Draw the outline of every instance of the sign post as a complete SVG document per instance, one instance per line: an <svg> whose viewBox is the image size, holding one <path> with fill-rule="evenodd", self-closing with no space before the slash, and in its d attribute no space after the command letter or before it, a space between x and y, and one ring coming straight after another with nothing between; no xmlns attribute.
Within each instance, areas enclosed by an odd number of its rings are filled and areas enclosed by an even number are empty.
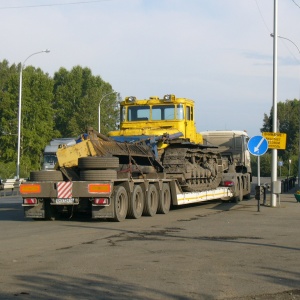
<svg viewBox="0 0 300 300"><path fill-rule="evenodd" d="M253 136L248 142L248 149L251 154L257 156L257 163L258 181L257 186L259 190L258 193L261 194L260 179L260 156L264 154L265 154L268 149L268 141L262 136ZM260 196L258 196L258 211L260 211ZM265 192L264 194L264 201L265 199Z"/></svg>
<svg viewBox="0 0 300 300"><path fill-rule="evenodd" d="M260 185L260 156L264 154L265 154L268 149L268 141L262 136L253 136L248 142L248 149L251 154L257 156L258 158L258 185Z"/></svg>
<svg viewBox="0 0 300 300"><path fill-rule="evenodd" d="M268 141L269 149L273 149L272 152L272 162L275 160L275 154L276 156L276 161L277 159L277 151L278 149L285 150L286 148L286 133L274 132L263 132L262 134ZM271 190L271 205L272 207L276 207L277 203L277 197L281 197L279 195L277 187L279 186L279 183L277 179L277 167L275 163L274 164L272 163L272 170L271 179L272 177ZM281 169L280 167L280 171L281 173ZM290 173L290 168L289 171Z"/></svg>

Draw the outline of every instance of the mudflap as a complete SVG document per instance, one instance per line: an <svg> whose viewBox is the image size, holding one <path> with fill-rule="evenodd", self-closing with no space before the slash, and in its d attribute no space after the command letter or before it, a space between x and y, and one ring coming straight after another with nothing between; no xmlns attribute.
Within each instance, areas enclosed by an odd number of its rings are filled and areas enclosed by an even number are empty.
<svg viewBox="0 0 300 300"><path fill-rule="evenodd" d="M92 208L92 219L99 219L114 218L114 214L113 203L112 203L108 206L97 206L93 205Z"/></svg>
<svg viewBox="0 0 300 300"><path fill-rule="evenodd" d="M26 218L39 219L45 219L45 215L46 217L44 202L39 202L39 204L34 206L23 206L24 208L24 215Z"/></svg>

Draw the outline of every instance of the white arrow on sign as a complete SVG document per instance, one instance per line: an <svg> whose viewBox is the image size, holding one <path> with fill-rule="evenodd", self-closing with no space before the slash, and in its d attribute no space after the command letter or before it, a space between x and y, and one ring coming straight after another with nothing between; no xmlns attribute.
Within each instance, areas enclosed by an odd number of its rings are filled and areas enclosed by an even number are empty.
<svg viewBox="0 0 300 300"><path fill-rule="evenodd" d="M254 152L258 152L259 151L259 147L260 147L264 140L264 137L261 138L263 139L261 139L256 147L254 147Z"/></svg>

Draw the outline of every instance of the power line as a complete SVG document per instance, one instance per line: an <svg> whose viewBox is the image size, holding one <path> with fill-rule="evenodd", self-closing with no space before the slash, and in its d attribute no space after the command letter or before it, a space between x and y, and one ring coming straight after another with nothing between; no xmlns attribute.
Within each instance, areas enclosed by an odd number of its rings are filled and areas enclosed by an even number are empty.
<svg viewBox="0 0 300 300"><path fill-rule="evenodd" d="M269 34L270 32L271 34L271 31L268 27L265 21L260 8L258 4L257 0L255 0L256 5L260 14L262 20Z"/></svg>
<svg viewBox="0 0 300 300"><path fill-rule="evenodd" d="M110 0L91 0L87 1L72 2L62 3L45 4L31 5L13 6L0 7L0 10L11 9L31 8L46 7L60 6L73 5L84 4L97 3L107 1L112 1Z"/></svg>
<svg viewBox="0 0 300 300"><path fill-rule="evenodd" d="M299 8L300 8L300 4L299 6L295 1L296 0L292 0L293 3Z"/></svg>
<svg viewBox="0 0 300 300"><path fill-rule="evenodd" d="M259 6L257 0L254 0L256 4L261 17L264 24L266 28L269 32L272 37L272 34L265 21ZM296 60L299 62L299 61L291 51L284 41L282 41L285 47L294 58ZM298 51L300 52L298 47L293 42L287 38L280 37L283 39L287 40L291 42L296 46ZM300 7L295 1L296 0L292 0L296 6Z"/></svg>

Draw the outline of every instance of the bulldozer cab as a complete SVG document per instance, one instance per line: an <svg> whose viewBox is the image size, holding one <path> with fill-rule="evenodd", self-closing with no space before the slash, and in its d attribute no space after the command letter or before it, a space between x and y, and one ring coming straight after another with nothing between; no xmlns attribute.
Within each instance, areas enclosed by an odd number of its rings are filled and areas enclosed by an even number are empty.
<svg viewBox="0 0 300 300"><path fill-rule="evenodd" d="M120 130L111 132L108 135L112 137L117 136L132 137L159 136L165 134L170 134L182 133L182 138L188 139L192 142L198 143L202 143L202 136L196 132L196 128L194 118L194 101L184 98L176 98L175 95L165 95L161 100L157 95L144 100L137 100L136 97L126 97L125 100L120 103Z"/></svg>

